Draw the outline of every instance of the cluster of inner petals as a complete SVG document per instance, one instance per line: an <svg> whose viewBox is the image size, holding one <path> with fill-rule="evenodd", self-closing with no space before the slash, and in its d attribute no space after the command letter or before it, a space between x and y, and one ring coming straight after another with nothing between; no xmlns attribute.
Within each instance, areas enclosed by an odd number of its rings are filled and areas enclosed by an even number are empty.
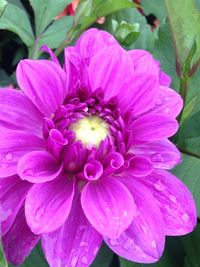
<svg viewBox="0 0 200 267"><path fill-rule="evenodd" d="M47 144L47 148L51 153L55 157L62 163L65 171L69 173L77 174L78 177L89 180L96 180L103 174L108 175L114 173L120 173L129 165L130 155L128 160L126 160L126 152L128 149L128 142L124 125L124 121L120 115L120 112L117 106L117 99L113 98L107 101L103 101L103 92L99 90L90 96L84 97L80 95L66 99L63 105L49 118L44 118L43 135Z"/></svg>

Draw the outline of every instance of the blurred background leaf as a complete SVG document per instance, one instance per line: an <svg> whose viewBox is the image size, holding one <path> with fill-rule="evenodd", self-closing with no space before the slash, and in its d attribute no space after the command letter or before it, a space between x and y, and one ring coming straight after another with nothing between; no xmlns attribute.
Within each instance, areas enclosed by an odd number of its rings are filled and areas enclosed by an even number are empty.
<svg viewBox="0 0 200 267"><path fill-rule="evenodd" d="M7 267L8 265L6 260L4 254L1 243L0 244L0 267Z"/></svg>
<svg viewBox="0 0 200 267"><path fill-rule="evenodd" d="M7 1L5 0L0 0L0 17L2 15L7 4Z"/></svg>

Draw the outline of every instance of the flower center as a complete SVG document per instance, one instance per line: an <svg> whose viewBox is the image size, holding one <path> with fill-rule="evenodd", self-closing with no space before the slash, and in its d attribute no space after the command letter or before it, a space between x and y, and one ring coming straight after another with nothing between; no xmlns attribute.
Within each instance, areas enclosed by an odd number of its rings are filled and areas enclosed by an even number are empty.
<svg viewBox="0 0 200 267"><path fill-rule="evenodd" d="M89 146L93 146L98 147L103 140L107 137L108 133L108 126L105 121L100 118L96 116L91 116L93 117L85 117L72 124L70 128L75 132L76 137L76 141L78 141L80 140L84 145Z"/></svg>

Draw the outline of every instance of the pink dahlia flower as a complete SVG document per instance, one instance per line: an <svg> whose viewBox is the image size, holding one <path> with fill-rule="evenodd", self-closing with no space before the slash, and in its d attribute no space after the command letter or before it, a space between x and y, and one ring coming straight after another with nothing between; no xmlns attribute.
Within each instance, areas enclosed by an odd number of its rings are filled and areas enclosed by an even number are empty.
<svg viewBox="0 0 200 267"><path fill-rule="evenodd" d="M169 88L170 78L160 70L159 64L148 52L141 50L126 51L120 47L116 40L106 32L92 29L84 33L74 47L65 48L65 63L63 69L50 49L44 48L50 52L53 61L43 60L22 60L17 67L17 80L22 91L6 89L0 90L0 151L1 155L0 170L0 213L2 242L8 261L14 264L21 264L40 238L46 259L51 267L85 267L91 264L98 252L103 240L115 253L129 260L144 263L156 262L162 256L166 235L183 235L192 231L196 223L196 210L193 198L186 186L177 178L167 171L180 162L181 154L168 138L176 133L179 125L175 119L182 107L182 99L176 92Z"/></svg>

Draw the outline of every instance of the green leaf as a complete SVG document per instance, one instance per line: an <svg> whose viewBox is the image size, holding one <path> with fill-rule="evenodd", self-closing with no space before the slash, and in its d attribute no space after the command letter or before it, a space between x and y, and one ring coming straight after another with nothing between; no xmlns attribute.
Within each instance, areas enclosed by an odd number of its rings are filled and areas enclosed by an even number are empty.
<svg viewBox="0 0 200 267"><path fill-rule="evenodd" d="M2 246L0 243L0 267L7 267L8 265L6 260L5 257Z"/></svg>
<svg viewBox="0 0 200 267"><path fill-rule="evenodd" d="M0 18L0 29L9 30L17 34L28 47L29 47L33 44L34 40L34 38L32 30L28 16L26 12L20 8L15 5L8 3L3 14Z"/></svg>
<svg viewBox="0 0 200 267"><path fill-rule="evenodd" d="M165 0L166 7L170 23L172 33L174 41L176 53L177 67L178 74L181 75L181 69L187 58L192 48L195 41L196 41L197 47L196 52L192 60L192 68L190 72L193 72L199 64L200 62L200 27L196 26L200 24L200 12L197 10L195 0L189 0L185 1L177 0L178 1L170 0Z"/></svg>
<svg viewBox="0 0 200 267"><path fill-rule="evenodd" d="M39 46L40 48L43 44L47 44L51 49L58 47L61 42L63 42L66 37L66 34L69 29L72 25L73 21L73 17L71 16L66 16L62 18L58 20L57 20L51 25L47 28L47 30L43 33L39 39Z"/></svg>
<svg viewBox="0 0 200 267"><path fill-rule="evenodd" d="M32 7L34 11L35 18L36 32L36 36L43 32L52 21L60 12L64 10L64 8L72 1L70 0L29 0Z"/></svg>
<svg viewBox="0 0 200 267"><path fill-rule="evenodd" d="M163 0L160 1L156 0L142 0L142 7L144 11L144 12L146 15L153 14L160 20L163 20L166 16L166 11L165 7L164 2Z"/></svg>
<svg viewBox="0 0 200 267"><path fill-rule="evenodd" d="M7 1L3 0L0 0L0 17L2 15L7 4Z"/></svg>
<svg viewBox="0 0 200 267"><path fill-rule="evenodd" d="M110 264L113 258L114 253L109 249L105 243L104 242L96 258L90 267L109 267Z"/></svg>
<svg viewBox="0 0 200 267"><path fill-rule="evenodd" d="M96 1L90 0L81 0L76 11L76 14L74 20L73 26L69 32L68 33L67 39L62 43L61 44L55 52L56 55L59 55L66 46L71 43L86 29L94 23L95 23L97 19L103 16L106 16L123 8L136 7L136 6L132 1L126 0L94 0Z"/></svg>
<svg viewBox="0 0 200 267"><path fill-rule="evenodd" d="M179 89L179 79L176 73L175 60L174 58L175 56L172 43L172 39L170 33L170 29L168 23L168 21L164 21L160 26L158 32L158 38L155 42L155 46L154 47L151 51L155 58L159 61L160 61L162 70L164 70L172 79L172 88L173 88L178 91Z"/></svg>
<svg viewBox="0 0 200 267"><path fill-rule="evenodd" d="M172 171L173 175L174 174L184 182L188 187L191 191L196 201L196 203L199 216L200 214L200 168L200 159L194 156L186 154L183 154L183 162L174 169Z"/></svg>
<svg viewBox="0 0 200 267"><path fill-rule="evenodd" d="M116 30L115 35L116 38L122 45L129 46L136 41L139 35L139 29L140 25L137 23L131 24L125 23L127 22L122 22L118 27Z"/></svg>

